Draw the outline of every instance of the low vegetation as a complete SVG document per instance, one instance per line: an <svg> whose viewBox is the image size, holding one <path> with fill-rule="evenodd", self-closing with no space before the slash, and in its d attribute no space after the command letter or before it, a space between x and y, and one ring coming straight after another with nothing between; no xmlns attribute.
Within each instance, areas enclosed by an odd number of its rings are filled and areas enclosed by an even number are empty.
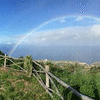
<svg viewBox="0 0 100 100"><path fill-rule="evenodd" d="M50 98L48 94L46 92L41 86L38 82L34 77L28 77L26 73L22 72L17 72L13 70L5 69L1 67L0 68L0 100L50 100Z"/></svg>
<svg viewBox="0 0 100 100"><path fill-rule="evenodd" d="M91 69L87 70L84 68L86 66L81 66L75 63L76 64L70 64L68 63L64 64L61 68L58 63L54 64L50 62L46 63L50 66L50 70L52 74L53 72L53 74L58 77L69 85L73 87L76 90L82 94L83 94L95 99L96 100L100 100L100 67L96 67L96 64L93 68L92 66ZM79 98L67 89L66 89L59 84L55 81L57 86L59 89L59 90L62 94L65 100L79 100ZM98 66L100 66L99 64Z"/></svg>
<svg viewBox="0 0 100 100"><path fill-rule="evenodd" d="M26 73L13 70L14 69L20 70L19 69L21 68L17 67L19 66L13 65L4 69L2 65L0 68L0 100L51 100L50 96L45 91L34 77L34 76L31 75L32 66L37 70L42 70L32 62L32 60L31 56L28 56L24 58L24 63L19 64L20 66L26 70L27 70L28 74ZM50 61L42 62L44 61L38 61L42 66L49 65L50 69L51 74L52 73L59 78L69 85L82 94L86 95L96 100L100 100L100 64L98 63L94 63L92 67L89 67L88 71L86 68L86 65L80 65L77 63L70 63L62 61L58 62ZM71 92L66 88L65 88L61 85L55 80L53 78L53 80L61 94L64 98L64 100L81 100L76 95ZM39 73L39 74L45 83L45 74L43 74ZM60 100L60 98L58 96L54 95L54 100ZM17 63L21 62L21 60L16 60L12 59L13 61ZM8 65L13 64L9 61L7 61L7 63ZM0 64L3 65L3 60L2 61L1 59ZM52 85L50 83L50 88L54 89L53 88ZM14 68L13 69L9 69L12 68Z"/></svg>

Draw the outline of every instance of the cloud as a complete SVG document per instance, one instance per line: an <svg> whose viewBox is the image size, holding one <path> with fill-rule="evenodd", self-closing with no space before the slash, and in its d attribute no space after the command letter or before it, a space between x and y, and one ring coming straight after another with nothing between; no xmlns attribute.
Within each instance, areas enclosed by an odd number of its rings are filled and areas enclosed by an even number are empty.
<svg viewBox="0 0 100 100"><path fill-rule="evenodd" d="M80 16L76 18L75 21L82 21L84 19Z"/></svg>
<svg viewBox="0 0 100 100"><path fill-rule="evenodd" d="M95 25L91 26L87 26L89 27L82 26L78 26L68 27L60 29L50 30L46 31L36 32L34 34L34 32L26 38L23 42L24 45L24 43L28 45L29 44L30 44L38 46L46 46L48 45L59 46L57 45L62 46L66 46L71 45L75 46L78 45L76 46L82 45L80 46L85 45L100 45L100 25ZM19 36L15 37L18 39L16 40L20 40L21 36ZM19 39L17 38L19 37Z"/></svg>
<svg viewBox="0 0 100 100"><path fill-rule="evenodd" d="M60 19L60 23L62 23L66 22L65 16L64 18L62 18Z"/></svg>
<svg viewBox="0 0 100 100"><path fill-rule="evenodd" d="M74 45L82 44L80 43L83 42L83 45L86 37L87 38L88 38L90 33L90 29L92 28L88 27L85 27L79 26L81 27L68 27L60 29L46 31L40 32L35 35L34 34L28 37L25 41L25 43L27 39L28 43L30 43L38 45L57 45L61 46ZM81 38L85 38L83 39ZM80 40L82 39L82 41Z"/></svg>
<svg viewBox="0 0 100 100"><path fill-rule="evenodd" d="M91 33L95 35L96 36L100 36L100 25L93 25L91 28Z"/></svg>
<svg viewBox="0 0 100 100"><path fill-rule="evenodd" d="M61 33L65 33L65 31L63 30L58 31Z"/></svg>

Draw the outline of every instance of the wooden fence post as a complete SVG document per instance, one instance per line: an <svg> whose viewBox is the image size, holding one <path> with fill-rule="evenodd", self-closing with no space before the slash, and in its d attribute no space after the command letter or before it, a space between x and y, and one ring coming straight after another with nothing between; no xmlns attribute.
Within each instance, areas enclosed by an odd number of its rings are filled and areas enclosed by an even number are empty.
<svg viewBox="0 0 100 100"><path fill-rule="evenodd" d="M46 75L46 87L49 88L49 76L47 72ZM45 69L48 73L49 69L49 66L47 65L45 65Z"/></svg>
<svg viewBox="0 0 100 100"><path fill-rule="evenodd" d="M4 68L6 68L6 53L5 55L4 59L5 57L4 62Z"/></svg>

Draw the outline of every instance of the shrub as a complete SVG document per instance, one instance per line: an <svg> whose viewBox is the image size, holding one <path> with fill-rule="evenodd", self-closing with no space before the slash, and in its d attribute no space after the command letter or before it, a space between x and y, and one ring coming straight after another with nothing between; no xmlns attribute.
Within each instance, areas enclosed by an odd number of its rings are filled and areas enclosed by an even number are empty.
<svg viewBox="0 0 100 100"><path fill-rule="evenodd" d="M1 93L0 98L0 100L4 100L4 97Z"/></svg>
<svg viewBox="0 0 100 100"><path fill-rule="evenodd" d="M32 73L32 66L33 68L32 63L32 57L30 56L26 56L24 59L24 69L26 69L28 73L29 78L30 77Z"/></svg>

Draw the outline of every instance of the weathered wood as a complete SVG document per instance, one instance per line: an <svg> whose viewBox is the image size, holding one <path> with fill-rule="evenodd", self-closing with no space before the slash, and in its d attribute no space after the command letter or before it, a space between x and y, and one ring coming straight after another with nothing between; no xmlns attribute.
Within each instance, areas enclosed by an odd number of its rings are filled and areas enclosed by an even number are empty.
<svg viewBox="0 0 100 100"><path fill-rule="evenodd" d="M0 55L0 57L4 57L4 55Z"/></svg>
<svg viewBox="0 0 100 100"><path fill-rule="evenodd" d="M9 69L21 72L25 72L22 70L18 70L7 66Z"/></svg>
<svg viewBox="0 0 100 100"><path fill-rule="evenodd" d="M60 93L58 89L53 81L49 75L49 78L51 82L56 90L57 93L56 94L62 99L60 100L64 100L64 99Z"/></svg>
<svg viewBox="0 0 100 100"><path fill-rule="evenodd" d="M46 88L37 77L34 73L32 73L33 75L41 85L45 90L48 90ZM49 97L53 98L53 95L48 91L45 91L51 96Z"/></svg>
<svg viewBox="0 0 100 100"><path fill-rule="evenodd" d="M16 63L17 65L20 64L25 63L23 62L19 62L21 63ZM9 64L11 65L6 65L8 66L12 66L16 64Z"/></svg>
<svg viewBox="0 0 100 100"><path fill-rule="evenodd" d="M53 85L56 90L56 92L53 90L46 86L45 87L47 90L46 90L48 94L48 90L56 94L62 99L60 100L64 100L57 88L55 84L49 75L49 79ZM37 72L42 73L46 73L46 71L40 71L34 70L32 71L39 73Z"/></svg>
<svg viewBox="0 0 100 100"><path fill-rule="evenodd" d="M52 73L48 72L47 73L52 77L59 83L63 86L67 88L75 94L80 98L83 100L95 100L91 98L80 93L67 84L54 75ZM42 66L33 60L33 62L44 70L46 70L42 67L44 66Z"/></svg>
<svg viewBox="0 0 100 100"><path fill-rule="evenodd" d="M41 71L31 70L38 73L45 73L43 74L47 73L45 71Z"/></svg>
<svg viewBox="0 0 100 100"><path fill-rule="evenodd" d="M0 60L4 59L5 58L1 58Z"/></svg>
<svg viewBox="0 0 100 100"><path fill-rule="evenodd" d="M15 63L11 60L10 59L6 59L10 61L17 66L23 70L27 73L27 71Z"/></svg>
<svg viewBox="0 0 100 100"><path fill-rule="evenodd" d="M16 58L8 56L8 58L11 58L17 60L25 60L22 58Z"/></svg>
<svg viewBox="0 0 100 100"><path fill-rule="evenodd" d="M46 85L49 89L49 76L47 72L49 71L49 66L47 65L45 65L46 75Z"/></svg>
<svg viewBox="0 0 100 100"><path fill-rule="evenodd" d="M51 95L52 94L48 91L46 90L50 90L53 91L53 90L49 88L49 84L50 76L53 78L59 83L63 86L67 88L79 97L84 100L95 100L91 98L80 93L64 82L57 77L51 73L50 74L49 70L46 70L50 68L46 68L46 69L42 66L33 60L33 62L44 70L46 74L46 79L47 83L46 81L46 87L45 85L41 79L41 78L37 72L35 71L38 77L39 82L41 83L39 84L43 84L42 85L49 94ZM15 65L19 67L26 72L26 70L19 66L11 60L7 58L9 57L5 55L7 54L4 55L6 56L2 56L0 55L2 57L4 57L4 68L6 68L6 60L8 60L15 64ZM15 57L14 59L16 59ZM12 57L11 56L11 58L12 58ZM21 60L22 60L22 59L21 58ZM42 70L42 72L43 72L43 71ZM34 73L34 75L35 75L35 74ZM39 80L39 79L40 79L41 80Z"/></svg>
<svg viewBox="0 0 100 100"><path fill-rule="evenodd" d="M93 99L80 93L67 84L61 80L57 77L52 74L53 73L48 72L49 75L51 76L59 83L63 86L67 88L79 97L83 100L93 100Z"/></svg>
<svg viewBox="0 0 100 100"><path fill-rule="evenodd" d="M4 68L6 68L6 55L5 53L4 60Z"/></svg>
<svg viewBox="0 0 100 100"><path fill-rule="evenodd" d="M48 91L48 89L42 80L41 78L34 67L33 68L36 74L36 75L34 73L32 73L34 76L38 81L41 85L51 97L51 98L53 98L53 95ZM37 75L37 76L36 76Z"/></svg>

